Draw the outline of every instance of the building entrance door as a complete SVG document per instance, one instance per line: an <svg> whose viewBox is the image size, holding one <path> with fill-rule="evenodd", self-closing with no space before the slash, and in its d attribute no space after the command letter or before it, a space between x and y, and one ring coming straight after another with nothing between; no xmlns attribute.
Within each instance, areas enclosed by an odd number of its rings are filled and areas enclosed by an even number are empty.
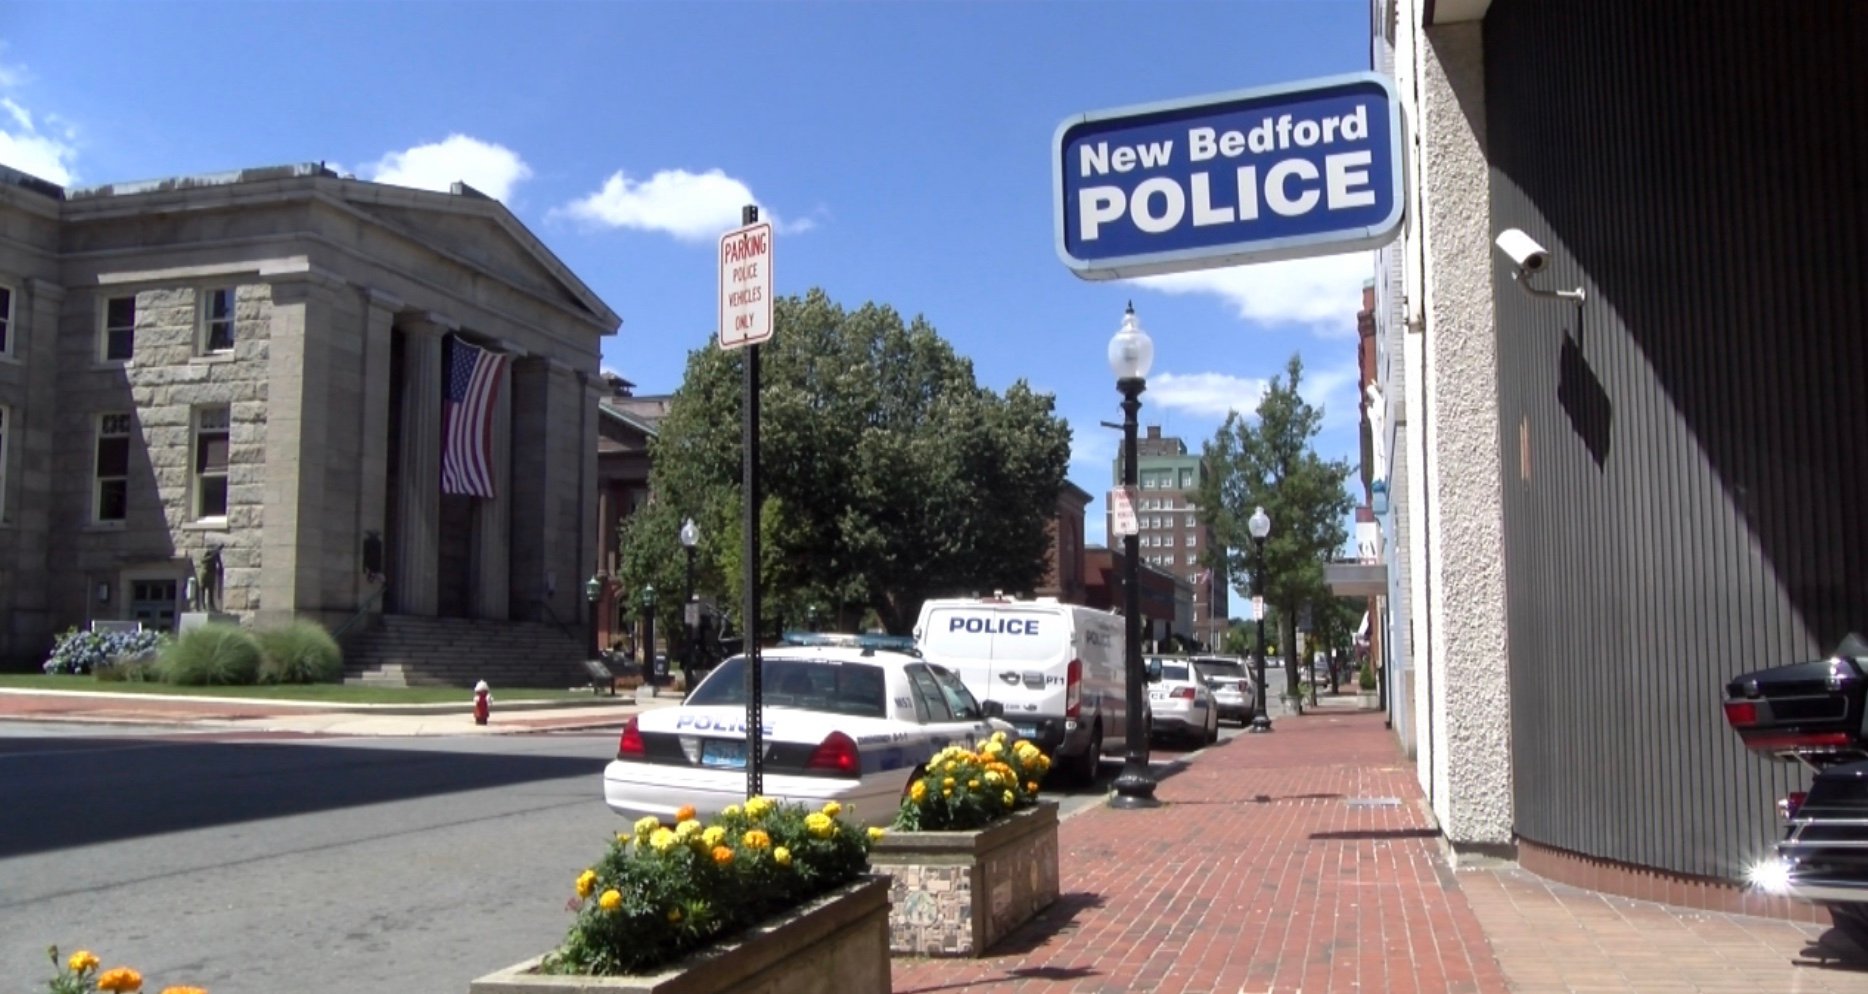
<svg viewBox="0 0 1868 994"><path fill-rule="evenodd" d="M128 606L130 620L140 621L145 630L173 631L176 623L178 601L179 581L175 579L133 579L129 582L130 596Z"/></svg>

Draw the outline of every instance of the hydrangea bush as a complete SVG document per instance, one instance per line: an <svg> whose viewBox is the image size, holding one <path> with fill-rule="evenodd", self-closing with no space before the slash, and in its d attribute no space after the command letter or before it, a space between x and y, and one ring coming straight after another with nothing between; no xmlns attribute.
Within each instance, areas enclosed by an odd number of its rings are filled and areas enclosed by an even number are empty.
<svg viewBox="0 0 1868 994"><path fill-rule="evenodd" d="M166 636L159 631L117 632L102 632L72 628L55 637L55 648L41 667L46 674L88 674L116 664L119 660L136 658L159 651L165 643Z"/></svg>
<svg viewBox="0 0 1868 994"><path fill-rule="evenodd" d="M1021 739L1013 740L998 731L975 751L952 745L933 756L921 777L912 781L894 822L894 828L910 831L972 830L1036 803L1043 778L1050 768L1051 761L1035 744Z"/></svg>
<svg viewBox="0 0 1868 994"><path fill-rule="evenodd" d="M619 833L603 857L577 878L571 906L577 916L562 945L544 958L540 968L545 973L605 975L647 972L857 878L867 870L869 845L883 830L855 828L841 819L842 809L835 801L818 810L758 797L725 809L712 823L704 826L684 807L669 826L650 816L637 821L632 833Z"/></svg>

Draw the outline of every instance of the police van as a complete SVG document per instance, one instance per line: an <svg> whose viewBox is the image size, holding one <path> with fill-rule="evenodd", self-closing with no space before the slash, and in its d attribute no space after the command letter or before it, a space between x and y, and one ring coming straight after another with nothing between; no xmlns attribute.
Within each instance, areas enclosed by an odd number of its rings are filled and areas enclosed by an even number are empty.
<svg viewBox="0 0 1868 994"><path fill-rule="evenodd" d="M1125 628L1121 615L1044 598L1029 600L992 597L927 600L923 605L915 631L917 645L924 658L956 672L977 699L1002 704L1003 718L1052 756L1063 770L1082 783L1094 779L1101 756L1126 750L1126 702L1123 657Z"/></svg>

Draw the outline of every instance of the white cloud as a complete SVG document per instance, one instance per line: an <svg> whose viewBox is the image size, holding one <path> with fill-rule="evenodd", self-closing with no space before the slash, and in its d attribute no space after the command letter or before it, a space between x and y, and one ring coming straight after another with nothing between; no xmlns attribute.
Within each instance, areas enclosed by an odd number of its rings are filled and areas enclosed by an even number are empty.
<svg viewBox="0 0 1868 994"><path fill-rule="evenodd" d="M10 97L0 97L0 109L6 113L0 120L0 164L63 186L70 186L76 175L72 160L76 157L75 130L60 126L58 120L48 118L45 131L40 130L29 110ZM0 87L10 87L23 78L23 71L0 65Z"/></svg>
<svg viewBox="0 0 1868 994"><path fill-rule="evenodd" d="M1364 282L1374 277L1373 255L1364 251L1338 255L1137 278L1131 282L1146 288L1172 294L1214 294L1226 301L1242 321L1263 325L1300 324L1322 337L1355 337Z"/></svg>
<svg viewBox="0 0 1868 994"><path fill-rule="evenodd" d="M1147 392L1154 405L1222 419L1233 410L1249 416L1255 411L1266 387L1266 380L1208 372L1187 374L1163 373L1150 378L1147 385Z"/></svg>
<svg viewBox="0 0 1868 994"><path fill-rule="evenodd" d="M363 167L369 179L378 182L443 192L448 191L454 182L462 182L506 204L514 187L532 176L532 170L518 154L498 144L485 142L462 134L452 134L441 142L415 146L404 151L389 153L376 163Z"/></svg>
<svg viewBox="0 0 1868 994"><path fill-rule="evenodd" d="M645 180L635 180L620 170L610 176L598 191L554 211L590 224L665 233L684 241L708 241L740 225L743 206L758 203L747 184L715 168L699 174L680 169L660 170ZM783 233L801 233L817 226L812 217L783 221L761 207L761 217Z"/></svg>
<svg viewBox="0 0 1868 994"><path fill-rule="evenodd" d="M1360 367L1355 361L1321 369L1306 369L1299 391L1307 402L1323 409L1325 428L1360 424Z"/></svg>

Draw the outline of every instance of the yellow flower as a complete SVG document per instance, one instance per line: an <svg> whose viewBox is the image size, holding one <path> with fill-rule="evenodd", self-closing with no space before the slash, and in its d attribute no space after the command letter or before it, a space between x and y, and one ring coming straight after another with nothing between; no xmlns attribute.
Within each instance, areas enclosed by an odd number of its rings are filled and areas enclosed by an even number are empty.
<svg viewBox="0 0 1868 994"><path fill-rule="evenodd" d="M758 819L764 817L773 808L773 802L764 797L760 796L749 799L744 807L749 818Z"/></svg>
<svg viewBox="0 0 1868 994"><path fill-rule="evenodd" d="M659 853L665 853L675 845L678 841L676 833L665 828L656 828L650 836L650 845Z"/></svg>
<svg viewBox="0 0 1868 994"><path fill-rule="evenodd" d="M805 827L812 836L822 839L827 839L835 834L836 828L833 820L820 812L815 812L805 817Z"/></svg>
<svg viewBox="0 0 1868 994"><path fill-rule="evenodd" d="M610 889L603 892L598 901L598 905L603 911L612 912L618 909L622 902L622 898L618 890Z"/></svg>
<svg viewBox="0 0 1868 994"><path fill-rule="evenodd" d="M1002 795L1002 799L1005 806L1010 807L1014 806L1016 799L1014 793L1009 790L1005 790Z"/></svg>
<svg viewBox="0 0 1868 994"><path fill-rule="evenodd" d="M1002 753L1004 749L1003 740L995 740L987 743L981 750L981 755L988 758L995 757Z"/></svg>
<svg viewBox="0 0 1868 994"><path fill-rule="evenodd" d="M634 834L640 839L645 838L657 828L661 826L658 818L652 816L646 816L634 822Z"/></svg>
<svg viewBox="0 0 1868 994"><path fill-rule="evenodd" d="M70 971L77 974L82 974L97 968L100 962L94 954L87 950L76 950L69 958L68 963Z"/></svg>
<svg viewBox="0 0 1868 994"><path fill-rule="evenodd" d="M910 786L910 798L916 804L921 804L925 800L927 789L925 783L921 780L917 780Z"/></svg>
<svg viewBox="0 0 1868 994"><path fill-rule="evenodd" d="M944 786L942 790L942 797L951 797L953 793L953 786Z"/></svg>
<svg viewBox="0 0 1868 994"><path fill-rule="evenodd" d="M682 910L677 907L670 909L667 913L667 920L671 923L679 923L684 917Z"/></svg>
<svg viewBox="0 0 1868 994"><path fill-rule="evenodd" d="M826 803L822 810L824 814L832 818L838 817L842 811L842 807L839 802L833 800Z"/></svg>
<svg viewBox="0 0 1868 994"><path fill-rule="evenodd" d="M994 732L990 738L990 742L1002 744L1007 740L1006 733L1002 730Z"/></svg>
<svg viewBox="0 0 1868 994"><path fill-rule="evenodd" d="M160 994L209 994L205 989L191 986L170 986L163 989Z"/></svg>
<svg viewBox="0 0 1868 994"><path fill-rule="evenodd" d="M745 833L742 839L743 846L755 850L768 848L772 845L770 836L763 830L753 829Z"/></svg>
<svg viewBox="0 0 1868 994"><path fill-rule="evenodd" d="M782 867L788 867L792 861L792 855L789 849L783 846L778 846L773 851L773 859L776 864Z"/></svg>
<svg viewBox="0 0 1868 994"><path fill-rule="evenodd" d="M951 789L955 786L956 780L950 776L943 779L942 785L946 792L951 792Z"/></svg>
<svg viewBox="0 0 1868 994"><path fill-rule="evenodd" d="M997 786L1003 777L995 770L988 770L984 776L984 782L990 786Z"/></svg>
<svg viewBox="0 0 1868 994"><path fill-rule="evenodd" d="M131 992L140 991L142 984L142 977L136 970L126 967L117 967L105 972L98 977L96 983L99 990L115 992Z"/></svg>
<svg viewBox="0 0 1868 994"><path fill-rule="evenodd" d="M594 888L597 876L594 870L587 868L576 880L576 891L579 898L584 899L589 897Z"/></svg>
<svg viewBox="0 0 1868 994"><path fill-rule="evenodd" d="M674 831L678 841L686 842L702 832L702 825L698 820L688 819L679 823Z"/></svg>
<svg viewBox="0 0 1868 994"><path fill-rule="evenodd" d="M734 854L733 850L724 846L716 846L712 851L711 855L713 860L717 865L724 866L731 864L734 858Z"/></svg>
<svg viewBox="0 0 1868 994"><path fill-rule="evenodd" d="M719 846L726 836L726 829L718 825L714 825L706 828L701 834L700 838L707 847Z"/></svg>
<svg viewBox="0 0 1868 994"><path fill-rule="evenodd" d="M867 830L868 837L872 842L879 841L885 837L886 833L885 829L871 825Z"/></svg>
<svg viewBox="0 0 1868 994"><path fill-rule="evenodd" d="M976 779L970 779L967 783L968 789L976 791L980 789L980 780Z"/></svg>
<svg viewBox="0 0 1868 994"><path fill-rule="evenodd" d="M677 823L695 819L697 815L695 807L691 805L684 805L677 809L674 817Z"/></svg>
<svg viewBox="0 0 1868 994"><path fill-rule="evenodd" d="M1020 740L1013 749L1015 754L1022 762L1031 762L1039 751L1037 747L1026 741Z"/></svg>
<svg viewBox="0 0 1868 994"><path fill-rule="evenodd" d="M720 812L725 817L733 817L738 815L741 810L739 805L729 805Z"/></svg>

